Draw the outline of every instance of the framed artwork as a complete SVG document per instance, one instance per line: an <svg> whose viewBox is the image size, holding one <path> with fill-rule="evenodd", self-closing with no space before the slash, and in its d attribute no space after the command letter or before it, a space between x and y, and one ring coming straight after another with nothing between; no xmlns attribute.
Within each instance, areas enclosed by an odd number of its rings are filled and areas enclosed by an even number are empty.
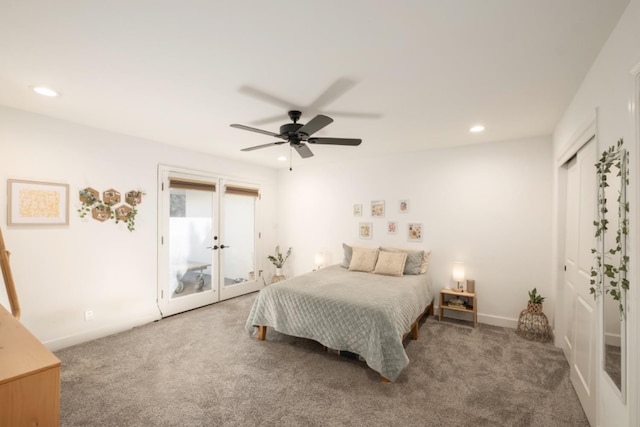
<svg viewBox="0 0 640 427"><path fill-rule="evenodd" d="M385 202L383 201L372 201L371 204L371 216L374 217L384 217L385 215Z"/></svg>
<svg viewBox="0 0 640 427"><path fill-rule="evenodd" d="M398 224L397 222L390 221L389 223L388 221L387 232L389 234L397 234Z"/></svg>
<svg viewBox="0 0 640 427"><path fill-rule="evenodd" d="M359 237L362 239L371 239L372 237L372 223L359 223Z"/></svg>
<svg viewBox="0 0 640 427"><path fill-rule="evenodd" d="M400 200L399 203L399 213L408 213L409 211L409 200Z"/></svg>
<svg viewBox="0 0 640 427"><path fill-rule="evenodd" d="M408 226L408 240L411 241L422 241L422 231L423 225L420 223L409 223Z"/></svg>
<svg viewBox="0 0 640 427"><path fill-rule="evenodd" d="M7 181L8 187L8 215L7 222L9 226L53 226L69 224L69 184L16 180L10 179Z"/></svg>
<svg viewBox="0 0 640 427"><path fill-rule="evenodd" d="M353 216L357 216L358 217L362 216L362 204L354 204L353 209Z"/></svg>

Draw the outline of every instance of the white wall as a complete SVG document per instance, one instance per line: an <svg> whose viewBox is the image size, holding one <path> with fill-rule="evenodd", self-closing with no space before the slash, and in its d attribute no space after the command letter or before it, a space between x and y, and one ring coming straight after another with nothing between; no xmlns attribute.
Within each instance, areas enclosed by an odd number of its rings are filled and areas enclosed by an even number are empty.
<svg viewBox="0 0 640 427"><path fill-rule="evenodd" d="M535 287L546 297L545 312L551 316L554 296L550 294L551 203L551 138L533 138L522 140L418 152L311 167L301 160L293 171L281 170L278 177L279 244L283 247L293 246L293 253L287 274L300 274L314 269L314 253L324 250L329 265L342 262L342 242L364 245L388 245L427 248L432 251L429 271L438 290L451 283L452 264L457 260L465 263L468 278L476 280L480 322L515 327L519 313L525 308L529 290ZM406 237L407 222L424 223L424 239L421 244L409 243ZM370 218L370 202L383 199L386 203L386 218ZM360 221L373 222L373 240L358 240L358 225ZM386 230L387 221L399 221L400 229L398 235L387 235ZM406 214L397 213L400 199L410 199L410 212ZM353 204L363 204L363 216L359 218L353 216Z"/></svg>
<svg viewBox="0 0 640 427"><path fill-rule="evenodd" d="M0 185L0 220L7 247L12 254L11 265L22 310L22 322L53 350L151 321L160 317L157 305L157 164L165 164L205 171L260 183L263 195L261 204L263 241L265 247L275 246L275 203L276 171L243 163L185 151L142 139L103 131L12 109L0 107L0 183L10 178L68 183L70 187L70 226L42 228L7 227L6 211L7 189L5 184ZM129 232L124 224L116 224L112 221L101 223L90 218L80 219L75 211L79 206L78 191L88 186L103 191L112 187L123 193L132 189L147 192L139 206L135 232ZM9 307L3 285L0 289L0 304ZM88 322L84 320L85 310L94 310L95 320Z"/></svg>
<svg viewBox="0 0 640 427"><path fill-rule="evenodd" d="M640 327L640 317L638 313L640 306L640 276L638 263L640 214L638 210L640 173L637 127L637 95L632 71L640 62L640 0L631 0L627 9L594 63L556 129L553 136L554 160L558 160L571 142L573 134L579 131L584 124L597 115L597 140L599 153L615 143L619 138L623 138L630 155L631 180L628 195L631 208L630 216L631 238L629 246L631 287L628 293L628 343L627 352L628 370L626 378L628 386L626 403L621 402L606 379L600 366L602 358L598 350L598 362L597 396L598 400L597 417L598 425L617 426L640 426L640 392L638 386L640 381L638 331ZM560 289L561 276L557 276L555 285ZM597 347L601 349L602 337L599 333ZM555 182L559 181L557 172L554 177ZM559 239L556 233L554 241Z"/></svg>

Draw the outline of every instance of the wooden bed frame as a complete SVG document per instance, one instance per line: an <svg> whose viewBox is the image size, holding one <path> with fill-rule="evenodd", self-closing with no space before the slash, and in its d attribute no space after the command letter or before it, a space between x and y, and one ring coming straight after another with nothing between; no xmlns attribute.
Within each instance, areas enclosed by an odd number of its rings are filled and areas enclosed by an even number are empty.
<svg viewBox="0 0 640 427"><path fill-rule="evenodd" d="M418 340L419 323L423 316L427 315L427 318L429 315L434 316L434 301L432 301L416 319L411 326L411 331L403 335L402 342L410 333L413 340ZM267 326L258 325L258 340L263 341L265 340L267 331ZM381 380L384 382L389 382L391 381L381 375ZM323 347L326 352L328 347Z"/></svg>

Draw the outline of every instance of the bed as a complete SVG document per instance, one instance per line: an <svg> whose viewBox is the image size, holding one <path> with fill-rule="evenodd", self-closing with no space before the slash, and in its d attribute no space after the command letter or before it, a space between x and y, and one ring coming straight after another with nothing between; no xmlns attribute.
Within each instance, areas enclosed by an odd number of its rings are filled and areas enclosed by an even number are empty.
<svg viewBox="0 0 640 427"><path fill-rule="evenodd" d="M354 353L360 356L368 366L379 373L384 381L394 381L409 362L402 342L409 333L417 340L419 320L427 313L433 315L433 293L428 274L416 274L395 276L376 274L370 271L354 271L337 264L322 269L273 284L261 290L253 305L245 326L248 334L257 335L260 340L265 340L267 327L271 327L280 333L315 340L327 348Z"/></svg>

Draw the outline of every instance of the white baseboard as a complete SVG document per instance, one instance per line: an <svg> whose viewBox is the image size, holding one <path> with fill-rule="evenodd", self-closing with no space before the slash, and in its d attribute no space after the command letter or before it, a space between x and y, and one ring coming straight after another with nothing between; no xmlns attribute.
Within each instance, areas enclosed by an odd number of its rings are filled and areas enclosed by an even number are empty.
<svg viewBox="0 0 640 427"><path fill-rule="evenodd" d="M505 327L515 329L517 328L518 319L492 315L482 313L478 313L478 323L480 323L494 326ZM444 319L447 317L459 320L473 320L473 313L465 313L449 310L445 310L443 314ZM438 307L434 307L435 318L437 317L439 312Z"/></svg>
<svg viewBox="0 0 640 427"><path fill-rule="evenodd" d="M158 312L133 319L128 319L122 322L90 330L60 338L49 341L43 343L49 350L54 351L100 338L117 333L131 329L135 327L151 323L161 318Z"/></svg>
<svg viewBox="0 0 640 427"><path fill-rule="evenodd" d="M479 313L478 316L478 322L490 325L510 328L513 329L517 329L518 319L514 318L510 318L499 316L485 314Z"/></svg>

